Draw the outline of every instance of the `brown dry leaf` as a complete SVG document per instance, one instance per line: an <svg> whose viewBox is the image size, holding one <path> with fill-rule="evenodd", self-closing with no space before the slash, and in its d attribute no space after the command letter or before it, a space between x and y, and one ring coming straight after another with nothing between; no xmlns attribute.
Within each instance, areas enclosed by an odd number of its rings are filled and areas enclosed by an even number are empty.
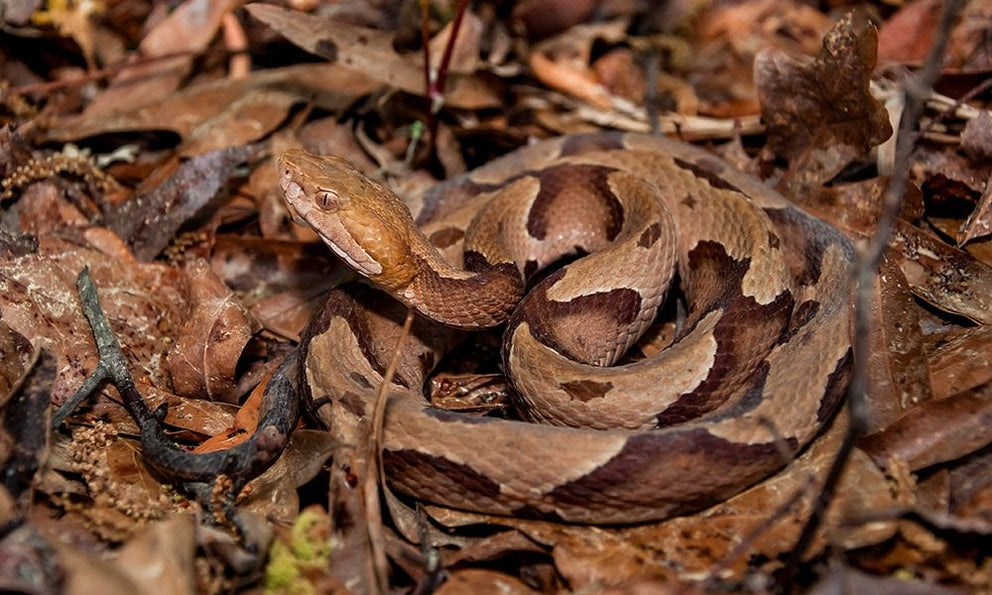
<svg viewBox="0 0 992 595"><path fill-rule="evenodd" d="M447 568L463 566L470 563L477 562L495 561L509 554L536 553L544 553L545 549L543 545L537 543L518 531L510 529L489 534L479 537L466 537L459 541L452 540L451 544L444 545L458 545L459 549L447 549L442 551L443 566ZM434 539L435 543L444 543L443 539Z"/></svg>
<svg viewBox="0 0 992 595"><path fill-rule="evenodd" d="M179 395L233 403L237 403L239 397L235 371L243 349L259 326L228 287L213 272L205 261L196 260L186 268L190 289L189 299L191 316L183 324L168 357L168 361L175 390Z"/></svg>
<svg viewBox="0 0 992 595"><path fill-rule="evenodd" d="M239 503L239 509L256 512L265 518L289 522L300 513L300 500L297 488L314 479L334 452L341 450L328 432L319 430L297 429L291 437L284 451L272 466L248 485L243 503Z"/></svg>
<svg viewBox="0 0 992 595"><path fill-rule="evenodd" d="M740 2L712 4L698 16L698 26L690 32L693 48L690 78L701 102L700 111L708 115L726 118L757 114L760 110L753 73L755 55L759 49L777 47L792 55L813 55L820 49L822 38L833 24L832 20L817 9L796 0L744 0Z"/></svg>
<svg viewBox="0 0 992 595"><path fill-rule="evenodd" d="M354 123L350 122L343 123L332 117L327 117L310 121L301 127L297 134L297 138L300 144L312 152L320 154L334 154L344 157L353 165L361 171L368 174L375 174L378 165L373 162L358 143L352 130Z"/></svg>
<svg viewBox="0 0 992 595"><path fill-rule="evenodd" d="M0 540L0 583L8 592L31 594L59 593L62 587L63 571L52 552L52 538L31 523L18 524L11 522L8 526L12 528Z"/></svg>
<svg viewBox="0 0 992 595"><path fill-rule="evenodd" d="M992 178L990 178L976 208L959 230L955 239L959 247L973 240L992 235Z"/></svg>
<svg viewBox="0 0 992 595"><path fill-rule="evenodd" d="M529 37L533 39L539 39L565 30L576 24L584 22L593 12L598 3L594 0L522 0L515 3L513 10L513 18L520 21L524 26Z"/></svg>
<svg viewBox="0 0 992 595"><path fill-rule="evenodd" d="M963 151L976 161L992 157L992 113L988 110L980 110L977 117L967 121L961 135L961 147Z"/></svg>
<svg viewBox="0 0 992 595"><path fill-rule="evenodd" d="M803 205L832 225L856 237L868 237L874 230L881 211L882 203L888 182L882 178L873 178L864 181L834 184L813 189ZM923 217L924 211L923 195L917 186L911 183L907 183L899 215L905 221L918 221Z"/></svg>
<svg viewBox="0 0 992 595"><path fill-rule="evenodd" d="M363 73L381 82L411 94L420 95L425 94L423 68L420 58L400 55L392 48L392 34L384 31L362 27L266 4L254 3L245 7L250 14L271 27L302 49L350 69ZM448 76L444 93L445 104L464 109L482 109L502 106L502 97L478 76L455 73Z"/></svg>
<svg viewBox="0 0 992 595"><path fill-rule="evenodd" d="M943 0L916 0L904 4L882 24L879 36L879 56L883 61L914 65L922 64L933 44L943 5ZM977 72L987 71L992 64L988 52L981 49L987 42L987 34L992 11L987 0L967 0L961 9L957 22L951 30L949 43L943 59L942 72L954 71Z"/></svg>
<svg viewBox="0 0 992 595"><path fill-rule="evenodd" d="M774 48L758 53L755 64L755 78L762 107L762 116L767 125L768 146L774 154L787 158L791 166L779 186L791 197L802 199L814 188L829 180L853 159L863 156L893 133L887 111L869 92L869 85L876 59L876 29L863 18L848 13L824 38L823 48L814 61L803 64Z"/></svg>
<svg viewBox="0 0 992 595"><path fill-rule="evenodd" d="M15 501L26 495L26 499L20 502L26 512L36 479L36 474L47 457L49 441L51 388L55 373L55 357L49 350L33 349L24 337L12 330L0 319L0 385L4 385L0 393L0 463L3 469L3 497L10 498L11 512ZM3 522L12 521L13 514L4 514L0 505L0 518Z"/></svg>
<svg viewBox="0 0 992 595"><path fill-rule="evenodd" d="M838 595L860 593L870 593L874 595L963 595L966 591L959 588L940 585L931 579L908 578L897 576L878 576L869 574L835 561L830 567L829 572L824 576L808 591L808 595Z"/></svg>
<svg viewBox="0 0 992 595"><path fill-rule="evenodd" d="M298 339L299 332L320 306L328 289L355 277L351 270L333 257L322 243L310 242L290 242L221 235L216 238L211 257L211 267L228 285L242 296L252 315L266 329L288 338Z"/></svg>
<svg viewBox="0 0 992 595"><path fill-rule="evenodd" d="M977 260L967 253L942 243L932 236L901 220L896 220L890 245L899 258L900 267L916 296L945 311L963 316L980 323L987 324L992 323L992 267Z"/></svg>
<svg viewBox="0 0 992 595"><path fill-rule="evenodd" d="M285 119L293 105L308 101L328 110L338 110L375 88L376 82L364 74L332 64L302 64L283 68L259 71L241 79L214 81L196 85L174 93L156 95L136 109L133 104L122 103L98 115L87 115L67 118L48 132L48 140L65 141L112 132L125 132L149 130L171 130L189 144L181 146L181 154L191 156L227 146L238 146L257 140L270 132Z"/></svg>
<svg viewBox="0 0 992 595"><path fill-rule="evenodd" d="M61 35L71 37L79 46L88 67L93 70L97 65L96 54L97 35L94 22L96 17L105 10L103 4L99 2L75 1L51 2L46 10L37 12L32 15L30 20L37 25L53 24ZM5 2L3 13L6 18L7 6Z"/></svg>
<svg viewBox="0 0 992 595"><path fill-rule="evenodd" d="M130 110L153 102L174 92L189 73L196 55L205 50L220 28L224 15L230 13L241 0L225 0L214 2L203 2L195 0L186 0L178 5L145 36L132 60L132 65L118 73L107 90L86 108L81 118L88 119L123 109Z"/></svg>
<svg viewBox="0 0 992 595"><path fill-rule="evenodd" d="M172 593L182 594L195 592L193 555L195 551L195 523L192 517L183 515L152 525L128 542L112 562L85 552L82 548L58 541L53 543L61 567L65 574L65 582L62 593L79 594L101 593L102 595Z"/></svg>
<svg viewBox="0 0 992 595"><path fill-rule="evenodd" d="M112 440L103 451L106 466L103 468L101 480L115 484L117 489L128 494L127 498L134 502L154 502L162 496L164 487L145 464L142 457L139 443L127 440ZM103 487L94 483L89 487L94 488Z"/></svg>
<svg viewBox="0 0 992 595"><path fill-rule="evenodd" d="M197 445L193 452L202 453L214 452L231 448L247 440L257 426L259 411L267 384L271 379L270 373L255 388L235 414L232 426Z"/></svg>
<svg viewBox="0 0 992 595"><path fill-rule="evenodd" d="M930 399L930 380L916 305L905 278L891 254L885 254L881 262L872 305L873 327L870 331L868 342L868 407L869 419L867 432L871 433L885 427L910 409Z"/></svg>
<svg viewBox="0 0 992 595"><path fill-rule="evenodd" d="M165 593L180 595L196 593L194 555L196 548L196 522L192 515L177 515L170 519L155 523L127 542L118 553L113 565L124 575L131 579L141 593Z"/></svg>
<svg viewBox="0 0 992 595"><path fill-rule="evenodd" d="M19 200L10 209L10 214L18 219L21 232L36 235L74 235L88 224L87 216L75 205L66 200L65 195L55 180L46 180L29 185L21 195Z"/></svg>
<svg viewBox="0 0 992 595"><path fill-rule="evenodd" d="M931 371L932 391L935 398L940 399L968 390L973 389L992 381L992 325L985 324L940 336L938 344L929 351L929 367Z"/></svg>
<svg viewBox="0 0 992 595"><path fill-rule="evenodd" d="M972 193L976 196L984 191L986 182L992 175L992 160L973 160L955 151L948 151L944 148L924 143L915 147L910 168L911 177L926 193L931 185L941 182L937 178L941 176L957 183L964 188L957 193Z"/></svg>
<svg viewBox="0 0 992 595"><path fill-rule="evenodd" d="M146 375L158 386L168 386L168 373L164 366L164 337L173 334L185 308L185 301L178 287L180 278L174 269L158 264L136 264L111 260L101 253L49 238L42 238L41 252L0 262L0 314L10 327L25 336L35 345L48 345L58 357L57 374L51 401L59 405L73 393L96 363L96 352L90 328L82 313L76 292L76 275L87 265L100 292L102 305L112 328L117 334L133 371Z"/></svg>
<svg viewBox="0 0 992 595"><path fill-rule="evenodd" d="M33 359L33 349L30 341L21 334L10 328L6 322L0 319L0 410L6 408L28 372Z"/></svg>
<svg viewBox="0 0 992 595"><path fill-rule="evenodd" d="M884 22L880 29L878 37L878 55L882 60L908 64L919 64L925 59L933 44L933 37L943 5L943 0L916 0L905 4Z"/></svg>
<svg viewBox="0 0 992 595"><path fill-rule="evenodd" d="M481 20L468 8L464 13L457 37L453 46L447 72L452 73L472 74L483 64L480 58L483 27ZM447 46L450 40L455 20L452 19L436 34L428 42L431 60L431 67L435 70L439 70Z"/></svg>
<svg viewBox="0 0 992 595"><path fill-rule="evenodd" d="M745 1L714 6L701 14L697 33L704 44L726 44L731 52L747 57L753 54L756 49L772 46L803 54L814 54L821 46L821 41L833 23L829 17L806 4L789 0L745 0ZM706 53L713 52L711 47Z"/></svg>
<svg viewBox="0 0 992 595"><path fill-rule="evenodd" d="M72 426L71 440L53 441L52 469L78 477L81 484L77 485L50 481L43 485L61 509L89 532L106 541L125 541L144 529L150 521L159 520L183 507L183 500L172 500L172 494L150 472L142 460L139 443L132 438L122 436L119 427L99 421L87 426ZM64 498L65 494L74 494L75 498Z"/></svg>
<svg viewBox="0 0 992 595"><path fill-rule="evenodd" d="M601 83L589 64L593 42L600 39L610 43L615 43L625 38L628 20L620 19L605 23L576 26L553 38L544 41L534 47L528 57L530 67L535 77L551 88L576 97L600 109L609 109L612 104L610 91Z"/></svg>
<svg viewBox="0 0 992 595"><path fill-rule="evenodd" d="M160 253L174 238L179 228L214 199L230 178L235 168L255 155L258 149L252 145L225 149L191 158L179 166L168 178L148 191L107 212L108 223L131 247L135 257L143 261L150 260Z"/></svg>
<svg viewBox="0 0 992 595"><path fill-rule="evenodd" d="M962 518L983 518L988 521L988 511L992 509L992 449L987 448L968 457L952 468L948 474L948 481L949 503L950 512Z"/></svg>
<svg viewBox="0 0 992 595"><path fill-rule="evenodd" d="M102 595L144 595L133 581L111 562L107 561L57 540L52 540L52 547L56 550L59 567L64 576L60 591L67 595L91 595L96 592Z"/></svg>
<svg viewBox="0 0 992 595"><path fill-rule="evenodd" d="M954 460L983 448L992 442L992 435L988 430L992 425L992 384L986 384L981 387L943 399L926 402L879 432L865 437L858 444L881 465L887 465L892 458L904 461L912 471Z"/></svg>
<svg viewBox="0 0 992 595"><path fill-rule="evenodd" d="M42 5L42 0L7 0L4 5L2 17L5 23L16 26L21 26L26 24L34 13Z"/></svg>
<svg viewBox="0 0 992 595"><path fill-rule="evenodd" d="M478 593L498 591L501 595L531 595L539 592L530 588L518 579L509 575L491 570L481 569L467 569L453 572L441 586L434 593L438 595L455 595L467 593Z"/></svg>
<svg viewBox="0 0 992 595"><path fill-rule="evenodd" d="M178 440L200 441L204 436L211 436L223 431L231 426L236 411L235 407L226 403L208 401L201 398L184 398L137 380L137 388L150 407L154 409L161 404L166 403L168 408L163 422L170 426L174 431L173 437ZM133 423L129 416L119 406L107 413L109 419L120 425Z"/></svg>

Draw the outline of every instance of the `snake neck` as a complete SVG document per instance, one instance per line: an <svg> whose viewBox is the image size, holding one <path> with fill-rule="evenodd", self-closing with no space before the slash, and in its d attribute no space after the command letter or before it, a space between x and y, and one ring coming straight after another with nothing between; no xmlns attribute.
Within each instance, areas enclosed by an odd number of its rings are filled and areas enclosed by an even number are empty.
<svg viewBox="0 0 992 595"><path fill-rule="evenodd" d="M426 250L413 250L413 258L418 260L417 273L406 287L394 295L424 316L442 324L459 329L476 330L494 327L506 321L524 294L524 281L516 265L510 261L491 262L478 253L468 251L465 255L465 268L461 269L453 266L429 244Z"/></svg>

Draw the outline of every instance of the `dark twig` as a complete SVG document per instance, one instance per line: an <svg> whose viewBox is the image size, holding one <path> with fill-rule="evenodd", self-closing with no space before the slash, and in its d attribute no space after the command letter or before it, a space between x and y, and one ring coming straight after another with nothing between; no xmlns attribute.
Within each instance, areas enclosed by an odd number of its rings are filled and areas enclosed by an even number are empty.
<svg viewBox="0 0 992 595"><path fill-rule="evenodd" d="M428 107L427 120L431 153L435 152L438 126L437 115L440 111L444 102L444 90L454 48L463 18L468 6L468 0L460 0L452 24L451 34L448 39L442 59L436 72L432 71L429 46L429 2L425 0L420 0L421 32L424 60L424 70L425 92L429 103Z"/></svg>
<svg viewBox="0 0 992 595"><path fill-rule="evenodd" d="M233 507L234 499L247 482L268 468L282 451L298 418L298 401L294 383L297 361L295 352L288 356L272 378L263 396L260 418L254 433L248 440L226 451L200 454L184 450L167 437L161 424L166 412L166 404L151 410L138 391L129 371L118 340L109 325L100 305L97 290L88 271L85 267L76 280L83 311L90 323L98 349L99 361L96 368L73 397L58 412L56 426L84 399L106 379L110 380L120 392L126 410L139 426L143 456L153 466L169 478L183 481L195 492L203 492L195 484L213 482L222 475L231 479L234 485L227 497L226 507Z"/></svg>
<svg viewBox="0 0 992 595"><path fill-rule="evenodd" d="M452 30L445 48L442 60L433 81L434 88L430 90L431 104L431 111L435 113L440 110L442 104L444 89L449 70L451 58L461 25L463 18L468 6L468 0L460 0L452 25Z"/></svg>
<svg viewBox="0 0 992 595"><path fill-rule="evenodd" d="M848 395L849 424L844 439L828 472L811 514L783 571L782 588L787 592L792 590L795 574L818 529L857 441L866 431L868 419L867 398L868 372L867 368L868 338L871 325L870 305L880 260L892 234L892 227L901 207L909 170L909 159L916 140L915 129L922 115L926 100L937 78L952 26L964 0L949 0L945 3L933 45L923 68L917 74L906 79L904 107L897 132L895 159L893 173L888 182L878 223L867 247L855 262L854 357Z"/></svg>

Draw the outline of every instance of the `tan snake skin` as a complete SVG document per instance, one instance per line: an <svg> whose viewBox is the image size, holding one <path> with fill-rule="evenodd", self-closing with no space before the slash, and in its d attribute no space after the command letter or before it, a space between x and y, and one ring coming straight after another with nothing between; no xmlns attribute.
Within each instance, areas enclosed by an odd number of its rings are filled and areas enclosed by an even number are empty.
<svg viewBox="0 0 992 595"><path fill-rule="evenodd" d="M407 342L389 396L382 455L386 478L397 491L445 505L475 511L586 523L627 523L661 519L702 509L731 496L776 471L809 442L834 411L846 387L850 357L850 272L854 249L840 233L792 205L756 179L691 145L647 135L603 133L556 138L526 147L404 203L339 158L317 157L297 148L283 153L278 166L287 202L342 259L377 286L422 314ZM335 290L304 335L303 379L311 412L345 441L358 441L397 338L405 309L373 289L353 284ZM464 330L508 323L502 359L515 392L518 419L479 417L432 408L422 393L428 373ZM674 344L653 356L611 368L652 321L676 269L689 311ZM532 285L528 282L547 265L576 254L585 255Z"/></svg>

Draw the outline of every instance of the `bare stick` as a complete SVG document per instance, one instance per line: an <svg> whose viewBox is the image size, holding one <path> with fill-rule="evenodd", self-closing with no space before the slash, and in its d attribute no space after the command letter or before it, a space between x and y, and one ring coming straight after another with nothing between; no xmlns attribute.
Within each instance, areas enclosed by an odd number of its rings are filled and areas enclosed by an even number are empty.
<svg viewBox="0 0 992 595"><path fill-rule="evenodd" d="M447 41L442 59L436 72L432 72L429 45L429 2L425 0L420 0L421 32L424 60L424 71L425 93L429 103L427 117L427 124L429 132L429 140L431 152L435 151L438 125L437 116L444 103L444 89L453 51L464 15L468 6L468 0L460 0L453 20L451 33Z"/></svg>
<svg viewBox="0 0 992 595"><path fill-rule="evenodd" d="M386 557L378 485L385 485L385 478L381 459L385 413L388 403L388 387L395 372L403 345L409 334L414 317L414 311L408 308L402 331L397 341L377 394L373 410L372 423L365 459L367 463L364 480L364 493L368 536L376 571L374 592L386 592L388 585L388 564Z"/></svg>
<svg viewBox="0 0 992 595"><path fill-rule="evenodd" d="M897 131L895 163L883 200L881 216L867 247L855 262L854 353L851 379L848 392L849 423L845 437L829 470L810 517L783 571L782 588L787 592L792 589L795 574L818 529L857 441L865 432L867 425L867 371L868 337L871 326L870 300L873 294L879 262L891 236L893 224L901 207L906 183L908 179L909 159L916 140L914 130L923 112L926 100L937 77L952 26L964 0L948 0L945 4L934 42L923 69L905 81L905 106Z"/></svg>

